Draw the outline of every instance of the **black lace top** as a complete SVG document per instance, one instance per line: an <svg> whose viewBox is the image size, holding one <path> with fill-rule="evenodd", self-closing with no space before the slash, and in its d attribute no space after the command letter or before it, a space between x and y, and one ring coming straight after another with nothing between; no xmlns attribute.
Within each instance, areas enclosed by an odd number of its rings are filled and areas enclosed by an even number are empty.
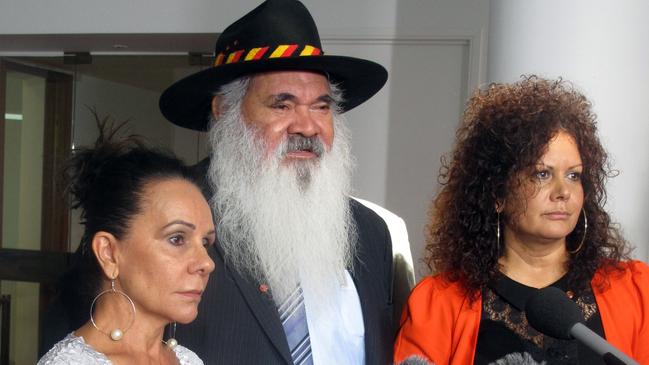
<svg viewBox="0 0 649 365"><path fill-rule="evenodd" d="M501 274L499 279L492 281L482 294L482 313L475 356L475 364L540 364L544 363L549 364L604 364L603 360L594 352L575 340L560 340L542 334L531 327L528 323L524 313L524 307L528 297L534 293L537 289L523 285ZM551 285L564 291L580 308L586 321L586 326L604 338L602 323L593 292L591 287L576 297L567 286L565 276Z"/></svg>

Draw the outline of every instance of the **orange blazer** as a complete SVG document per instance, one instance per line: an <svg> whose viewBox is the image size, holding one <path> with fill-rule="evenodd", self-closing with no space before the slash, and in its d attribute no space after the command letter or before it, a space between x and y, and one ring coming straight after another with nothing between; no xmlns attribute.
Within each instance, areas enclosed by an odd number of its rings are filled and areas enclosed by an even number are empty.
<svg viewBox="0 0 649 365"><path fill-rule="evenodd" d="M424 357L438 365L451 364L473 364L481 315L482 304L480 298L471 304L463 293L461 286L456 282L448 282L439 275L426 278L413 289L401 319L401 326L395 344L394 359L396 364L415 354ZM623 272L598 270L591 282L602 321L606 339L614 346L642 364L649 364L649 265L639 261L622 262ZM597 289L602 280L609 281L602 290Z"/></svg>

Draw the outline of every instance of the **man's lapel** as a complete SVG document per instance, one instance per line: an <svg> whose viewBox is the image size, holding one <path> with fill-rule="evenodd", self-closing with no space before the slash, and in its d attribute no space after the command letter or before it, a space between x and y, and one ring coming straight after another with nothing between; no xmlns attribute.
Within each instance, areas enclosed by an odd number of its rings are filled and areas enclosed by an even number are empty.
<svg viewBox="0 0 649 365"><path fill-rule="evenodd" d="M249 279L232 268L226 267L227 272L230 274L255 317L263 330L270 340L287 363L292 364L290 352L282 324L279 319L278 313L274 303L267 292L262 291L260 287L254 281ZM225 261L224 255L222 249L217 246L217 251Z"/></svg>
<svg viewBox="0 0 649 365"><path fill-rule="evenodd" d="M388 303L380 303L381 298L383 298L385 278L376 275L379 271L372 269L382 265L382 261L377 261L377 256L381 257L383 253L376 253L377 249L381 249L381 245L376 245L380 238L367 230L373 225L368 223L363 209L359 208L359 203L354 200L350 200L354 219L357 223L358 237L356 252L353 269L351 274L358 293L362 309L365 333L365 356L366 364L379 364L385 361L382 355L385 351L384 346L381 342L382 329L385 325L381 322L381 315L380 310Z"/></svg>
<svg viewBox="0 0 649 365"><path fill-rule="evenodd" d="M376 350L374 343L375 324L372 318L375 318L372 312L376 306L376 303L371 303L369 299L373 297L371 294L372 288L370 287L372 282L367 280L368 272L364 266L365 264L363 261L356 259L354 265L354 270L350 272L357 290L362 310L364 326L365 358L367 364L375 364L375 354Z"/></svg>

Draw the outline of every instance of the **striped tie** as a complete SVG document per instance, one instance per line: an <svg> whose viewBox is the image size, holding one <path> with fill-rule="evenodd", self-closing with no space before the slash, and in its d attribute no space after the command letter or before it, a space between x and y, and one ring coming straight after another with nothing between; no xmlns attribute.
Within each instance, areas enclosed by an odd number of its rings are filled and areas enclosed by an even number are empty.
<svg viewBox="0 0 649 365"><path fill-rule="evenodd" d="M290 296L278 307L278 311L287 339L292 358L295 365L313 365L310 340L307 323L303 294L301 287L299 285Z"/></svg>

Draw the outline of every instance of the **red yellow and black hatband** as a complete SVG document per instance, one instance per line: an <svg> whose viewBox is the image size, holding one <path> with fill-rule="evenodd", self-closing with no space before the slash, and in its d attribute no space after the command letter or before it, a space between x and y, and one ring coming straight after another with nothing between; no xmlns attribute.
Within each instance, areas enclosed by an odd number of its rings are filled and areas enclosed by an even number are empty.
<svg viewBox="0 0 649 365"><path fill-rule="evenodd" d="M217 67L226 64L236 63L242 61L255 61L263 59L284 58L292 57L296 50L301 47L295 43L290 45L281 45L277 46L269 53L270 46L253 48L246 52L246 50L239 50L231 52L227 54L222 52L217 55L214 62L214 66ZM298 56L318 56L322 54L321 50L319 48L309 45L305 45L300 52Z"/></svg>

